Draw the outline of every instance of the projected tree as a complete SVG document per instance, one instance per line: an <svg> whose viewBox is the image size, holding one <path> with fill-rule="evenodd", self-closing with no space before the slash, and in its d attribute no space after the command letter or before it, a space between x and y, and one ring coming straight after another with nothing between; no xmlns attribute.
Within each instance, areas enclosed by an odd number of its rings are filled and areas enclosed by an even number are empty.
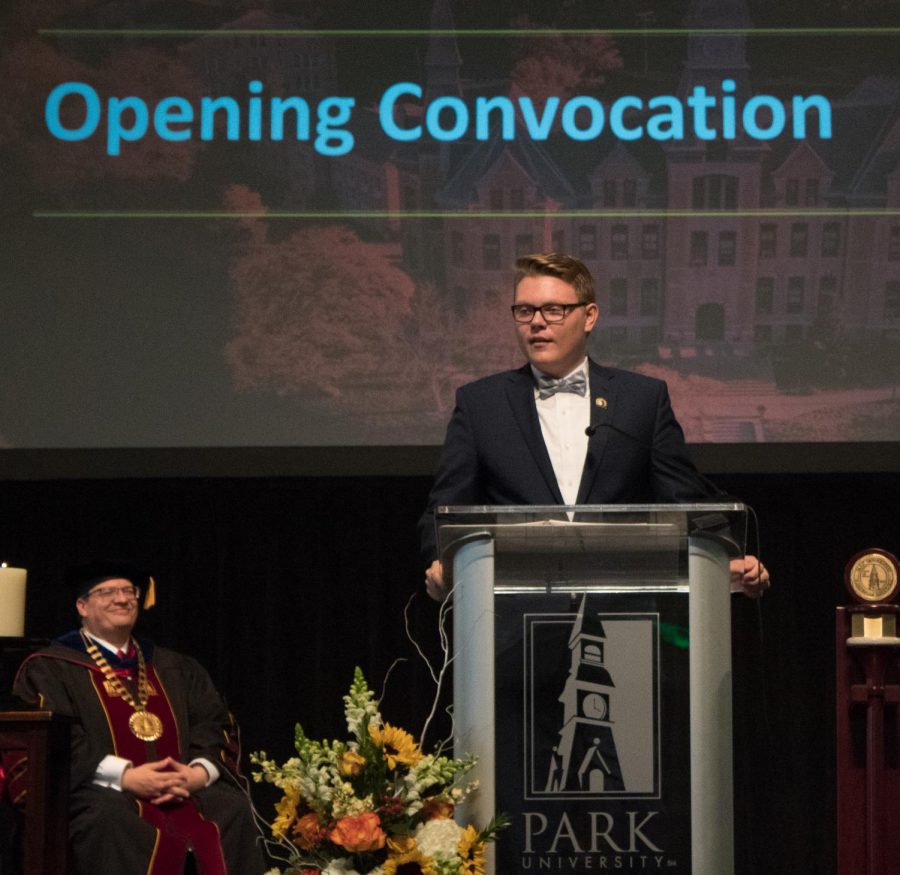
<svg viewBox="0 0 900 875"><path fill-rule="evenodd" d="M107 157L103 125L82 142L64 142L47 135L44 117L33 108L42 106L47 95L60 81L91 82L99 96L141 94L151 103L169 94L198 95L202 89L194 73L170 53L154 48L116 48L96 57L68 54L47 41L28 37L11 45L0 58L0 76L5 84L0 101L0 140L23 173L34 180L35 187L58 193L76 190L92 183L96 191L110 193L95 183L134 183L169 181L184 182L190 178L203 145L199 140L181 143L168 142L147 136L134 143L124 143L120 155ZM71 97L61 106L61 121L72 130L85 123L85 102ZM133 123L126 112L124 122Z"/></svg>
<svg viewBox="0 0 900 875"><path fill-rule="evenodd" d="M515 363L514 342L506 308L499 300L472 300L464 312L454 309L432 284L419 287L394 262L391 245L363 241L351 228L335 225L304 228L277 239L264 218L239 219L242 239L230 271L234 302L234 336L224 352L239 391L302 395L332 410L352 411L356 416L377 415L384 430L401 429L412 414L421 428L422 410L441 428L453 403L455 388L466 380ZM226 207L235 213L262 213L260 196L242 186L232 186L226 197Z"/></svg>
<svg viewBox="0 0 900 875"><path fill-rule="evenodd" d="M347 394L348 386L377 383L380 376L396 376L405 366L396 355L415 287L409 277L392 263L381 245L364 242L351 230L342 226L303 228L278 241L263 237L257 228L249 228L247 243L235 259L230 272L235 299L235 336L225 352L237 385L242 390L269 390L280 394L302 392L314 396L322 394L336 400Z"/></svg>

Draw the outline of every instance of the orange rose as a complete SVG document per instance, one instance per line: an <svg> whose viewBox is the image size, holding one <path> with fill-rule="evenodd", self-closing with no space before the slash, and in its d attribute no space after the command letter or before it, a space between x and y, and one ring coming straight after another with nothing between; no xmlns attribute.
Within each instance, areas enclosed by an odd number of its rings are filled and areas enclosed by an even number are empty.
<svg viewBox="0 0 900 875"><path fill-rule="evenodd" d="M294 834L297 838L297 842L300 847L305 850L309 850L316 847L325 835L325 831L320 824L317 814L313 812L309 812L298 819L293 829Z"/></svg>
<svg viewBox="0 0 900 875"><path fill-rule="evenodd" d="M352 853L361 853L380 849L384 847L386 839L386 835L380 826L380 820L377 814L369 811L357 816L347 816L338 821L333 830L328 834L328 838L334 843L343 847Z"/></svg>
<svg viewBox="0 0 900 875"><path fill-rule="evenodd" d="M442 819L449 819L453 817L454 809L454 805L446 799L435 798L425 802L422 811L423 816L425 820Z"/></svg>

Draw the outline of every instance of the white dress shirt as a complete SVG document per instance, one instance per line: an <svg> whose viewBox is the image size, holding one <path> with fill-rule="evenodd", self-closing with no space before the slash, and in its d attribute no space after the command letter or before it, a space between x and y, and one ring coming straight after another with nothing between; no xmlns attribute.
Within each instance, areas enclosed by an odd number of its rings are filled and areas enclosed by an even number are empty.
<svg viewBox="0 0 900 875"><path fill-rule="evenodd" d="M569 392L558 392L549 398L541 399L536 385L535 400L543 438L548 451L560 491L565 504L571 505L576 503L586 457L589 438L586 431L590 424L590 383L586 357L580 365L564 376L568 377L580 371L584 373L587 388L584 396ZM535 380L543 373L532 365Z"/></svg>

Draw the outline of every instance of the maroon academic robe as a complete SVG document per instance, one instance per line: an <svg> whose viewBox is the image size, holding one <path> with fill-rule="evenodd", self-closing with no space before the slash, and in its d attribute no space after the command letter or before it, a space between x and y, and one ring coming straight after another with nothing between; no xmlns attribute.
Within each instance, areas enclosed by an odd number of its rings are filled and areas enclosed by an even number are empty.
<svg viewBox="0 0 900 875"><path fill-rule="evenodd" d="M77 873L115 872L154 875L180 875L188 849L193 850L201 875L256 875L265 869L248 801L236 787L226 764L229 713L204 669L192 658L142 642L151 686L147 709L161 718L164 727L162 737L153 743L139 740L126 726L133 709L118 696L111 695L103 676L84 649L78 633L71 633L25 660L15 681L15 693L29 701L40 700L43 706L72 719L72 757L70 807L70 841ZM186 763L200 756L216 763L222 774L217 782L197 793L187 802L158 807L115 789L100 787L92 782L99 762L109 753L130 760L136 765L170 756ZM112 668L126 668L113 655L105 653Z"/></svg>

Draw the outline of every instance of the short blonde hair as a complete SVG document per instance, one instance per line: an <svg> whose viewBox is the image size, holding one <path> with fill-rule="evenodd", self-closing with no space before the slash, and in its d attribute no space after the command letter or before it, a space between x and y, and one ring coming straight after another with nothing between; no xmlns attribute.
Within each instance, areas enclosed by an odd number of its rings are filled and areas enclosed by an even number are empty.
<svg viewBox="0 0 900 875"><path fill-rule="evenodd" d="M514 280L514 291L524 277L545 276L555 277L572 286L580 303L588 304L596 302L592 276L584 263L574 257L559 253L552 252L527 255L517 259Z"/></svg>

